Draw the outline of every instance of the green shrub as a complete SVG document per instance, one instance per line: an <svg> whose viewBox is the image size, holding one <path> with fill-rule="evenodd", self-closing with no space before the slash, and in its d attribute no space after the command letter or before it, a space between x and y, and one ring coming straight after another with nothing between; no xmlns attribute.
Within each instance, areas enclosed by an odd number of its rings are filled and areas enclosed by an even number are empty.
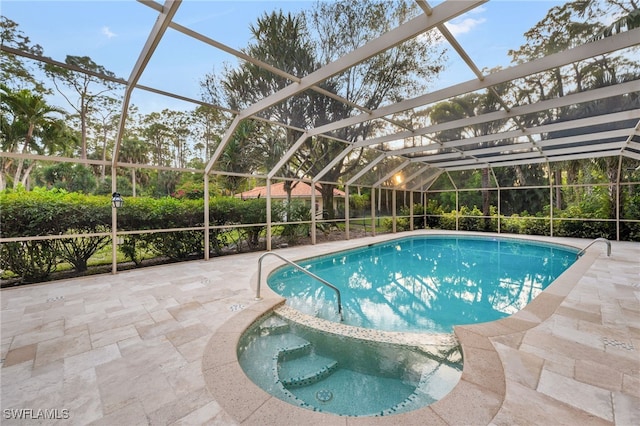
<svg viewBox="0 0 640 426"><path fill-rule="evenodd" d="M449 213L443 213L440 219L440 227L441 229L450 230L454 230L456 229L456 225L457 211L453 210Z"/></svg>
<svg viewBox="0 0 640 426"><path fill-rule="evenodd" d="M303 202L295 200L290 203L282 205L282 210L286 211L286 218L288 222L292 222L311 221L311 212L309 207ZM302 224L298 223L287 223L282 225L280 235L289 243L295 244L300 238L308 236L310 232L310 225L307 223Z"/></svg>
<svg viewBox="0 0 640 426"><path fill-rule="evenodd" d="M25 282L37 282L45 280L56 268L57 254L55 241L51 240L38 240L40 241L11 242L0 244L0 268L11 271L18 276Z"/></svg>
<svg viewBox="0 0 640 426"><path fill-rule="evenodd" d="M485 221L483 217L482 211L475 206L470 210L467 206L462 206L459 213L459 230L476 231L480 231L485 229Z"/></svg>
<svg viewBox="0 0 640 426"><path fill-rule="evenodd" d="M56 189L49 191L37 189L33 191L12 191L3 193L0 199L0 207L2 211L1 232L4 237L100 233L109 231L111 216L110 198L103 196L89 196L77 193L69 193L63 190ZM6 268L26 279L48 273L53 269L48 265L58 257L70 263L79 272L86 271L88 259L109 242L109 236L90 236L81 238L77 237L23 244L20 249L16 246L8 248L6 254L8 259ZM23 259L18 260L22 252ZM32 266L26 266L29 262Z"/></svg>

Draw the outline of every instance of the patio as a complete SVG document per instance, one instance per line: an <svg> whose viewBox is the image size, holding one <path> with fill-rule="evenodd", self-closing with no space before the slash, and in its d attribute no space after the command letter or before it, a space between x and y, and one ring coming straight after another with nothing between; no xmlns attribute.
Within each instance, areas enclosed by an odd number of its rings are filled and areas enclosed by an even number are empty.
<svg viewBox="0 0 640 426"><path fill-rule="evenodd" d="M576 264L524 310L502 321L457 328L456 333L463 346L465 365L461 382L447 397L424 409L392 417L342 417L300 409L271 397L246 380L234 359L235 340L244 327L280 300L263 289L267 296L261 301L254 300L259 252L174 264L1 290L2 424L50 424L42 410L59 418L58 424L134 425L143 424L225 425L250 424L330 424L341 425L368 424L497 424L640 424L640 243L612 241L612 257L607 257L604 245L592 245ZM398 233L277 250L284 257L295 259L402 236ZM536 238L584 248L591 240ZM265 259L265 271L281 264L276 258ZM415 231L412 235L436 231Z"/></svg>

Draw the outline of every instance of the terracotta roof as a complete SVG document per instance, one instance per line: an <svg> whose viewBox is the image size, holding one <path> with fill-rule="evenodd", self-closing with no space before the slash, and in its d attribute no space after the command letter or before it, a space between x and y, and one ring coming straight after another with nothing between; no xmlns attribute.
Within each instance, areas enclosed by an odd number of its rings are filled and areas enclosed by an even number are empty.
<svg viewBox="0 0 640 426"><path fill-rule="evenodd" d="M311 198L311 187L308 183L300 182L294 185L291 196L294 198ZM249 198L266 197L266 186L259 187L256 187L250 190L234 195L238 198ZM284 189L284 182L282 182L271 185L271 198L286 198L287 195ZM345 197L345 192L334 188L333 193L334 197ZM316 196L321 198L320 186L316 184Z"/></svg>

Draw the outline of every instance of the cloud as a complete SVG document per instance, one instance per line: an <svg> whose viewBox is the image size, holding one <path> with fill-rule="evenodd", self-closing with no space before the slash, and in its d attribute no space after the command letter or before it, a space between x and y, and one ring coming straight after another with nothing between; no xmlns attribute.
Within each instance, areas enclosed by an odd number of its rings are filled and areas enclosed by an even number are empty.
<svg viewBox="0 0 640 426"><path fill-rule="evenodd" d="M112 32L108 26L103 26L101 30L101 33L107 37L109 39L110 39L117 36L116 34Z"/></svg>
<svg viewBox="0 0 640 426"><path fill-rule="evenodd" d="M455 36L469 32L486 21L486 19L482 18L478 19L468 18L462 19L464 20L453 22L448 22L444 24L450 32Z"/></svg>

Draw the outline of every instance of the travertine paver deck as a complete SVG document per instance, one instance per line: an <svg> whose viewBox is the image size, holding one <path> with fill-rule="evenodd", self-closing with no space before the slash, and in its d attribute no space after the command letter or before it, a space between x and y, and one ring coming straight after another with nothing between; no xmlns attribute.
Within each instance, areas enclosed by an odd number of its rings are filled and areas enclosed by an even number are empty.
<svg viewBox="0 0 640 426"><path fill-rule="evenodd" d="M43 417L57 416L59 424L135 425L140 424L280 424L496 424L601 424L640 425L640 244L613 242L612 257L607 259L603 246L595 245L579 260L581 271L570 270L523 312L498 322L458 328L456 332L464 347L465 365L462 380L449 396L422 411L399 418L351 418L311 412L259 394L253 395L235 361L234 339L254 318L279 301L275 298L253 301L259 252L205 260L1 290L1 392L2 424L52 424ZM280 254L293 259L402 236L398 234L278 250ZM554 239L583 248L589 241ZM280 263L275 258L265 261L265 270ZM41 419L14 419L19 415Z"/></svg>

